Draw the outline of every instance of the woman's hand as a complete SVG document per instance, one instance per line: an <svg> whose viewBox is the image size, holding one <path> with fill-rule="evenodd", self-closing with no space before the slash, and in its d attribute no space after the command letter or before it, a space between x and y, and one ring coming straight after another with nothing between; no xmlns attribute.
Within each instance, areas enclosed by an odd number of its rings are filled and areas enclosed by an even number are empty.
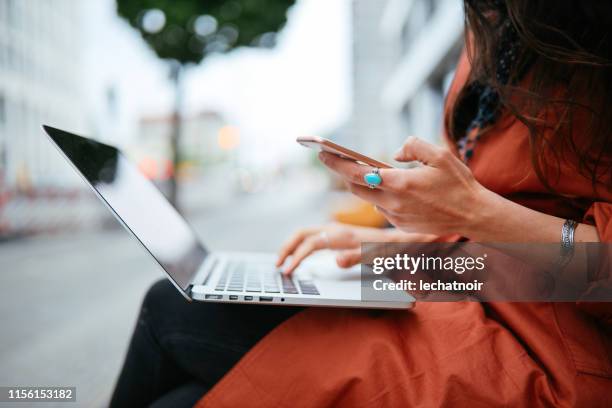
<svg viewBox="0 0 612 408"><path fill-rule="evenodd" d="M282 272L288 275L292 273L306 257L319 250L326 249L340 250L335 259L339 267L346 268L356 265L361 261L361 242L426 242L434 239L435 237L422 234L407 234L394 229L384 229L363 227L341 224L332 224L323 226L302 229L296 232L283 246L280 251L276 266L281 267L290 255L292 257L291 262Z"/></svg>
<svg viewBox="0 0 612 408"><path fill-rule="evenodd" d="M351 192L363 199L374 204L393 225L405 232L415 232L443 235L455 233L462 234L475 220L480 209L491 193L476 181L469 169L447 149L430 144L414 137L410 137L396 154L395 159L402 162L419 161L424 165L408 169L380 169L382 184L375 189L370 189L364 181L364 175L371 171L370 167L361 165L328 153L321 153L319 157L324 164L345 179Z"/></svg>

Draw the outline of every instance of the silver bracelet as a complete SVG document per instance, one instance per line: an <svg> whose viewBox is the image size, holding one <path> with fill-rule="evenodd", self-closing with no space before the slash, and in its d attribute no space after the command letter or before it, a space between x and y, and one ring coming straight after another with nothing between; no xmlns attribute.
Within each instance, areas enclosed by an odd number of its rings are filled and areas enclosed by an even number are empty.
<svg viewBox="0 0 612 408"><path fill-rule="evenodd" d="M575 220L567 219L564 223L562 227L561 238L561 243L560 256L558 264L558 268L561 269L565 267L569 263L572 258L574 251L574 240L575 230L578 224Z"/></svg>

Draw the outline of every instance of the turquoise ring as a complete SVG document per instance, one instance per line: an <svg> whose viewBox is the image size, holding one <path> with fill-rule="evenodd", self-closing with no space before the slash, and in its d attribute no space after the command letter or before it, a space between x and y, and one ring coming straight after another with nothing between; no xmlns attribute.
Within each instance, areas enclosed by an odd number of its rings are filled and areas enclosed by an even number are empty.
<svg viewBox="0 0 612 408"><path fill-rule="evenodd" d="M381 171L377 168L372 168L371 172L368 173L364 175L364 181L366 182L370 189L374 189L378 186L382 184L382 178L379 173Z"/></svg>

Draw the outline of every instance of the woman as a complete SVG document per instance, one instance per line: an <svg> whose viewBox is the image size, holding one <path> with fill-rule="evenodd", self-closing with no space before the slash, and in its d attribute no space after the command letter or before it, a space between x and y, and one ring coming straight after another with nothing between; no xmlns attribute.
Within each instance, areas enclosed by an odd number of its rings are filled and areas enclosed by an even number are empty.
<svg viewBox="0 0 612 408"><path fill-rule="evenodd" d="M198 406L457 406L462 404L518 406L607 406L612 395L612 306L608 303L419 303L414 311L373 314L366 311L186 304L166 282L157 284L148 292L112 402L112 406L181 406L198 402ZM612 241L611 138L609 120L612 107L612 39L608 31L612 24L612 3L597 1L465 0L468 39L446 102L445 133L449 148L440 148L410 137L395 156L398 161L420 161L424 165L406 170L381 170L382 183L372 190L363 180L369 169L328 154L320 155L322 162L344 179L353 193L375 205L397 229L385 230L338 226L307 229L296 234L281 250L279 265L293 255L285 270L288 274L309 254L325 247L340 250L337 260L340 267L359 263L359 242L408 242L470 240L485 242L511 242L558 243L572 231L576 242ZM595 286L609 284L609 269L590 279Z"/></svg>

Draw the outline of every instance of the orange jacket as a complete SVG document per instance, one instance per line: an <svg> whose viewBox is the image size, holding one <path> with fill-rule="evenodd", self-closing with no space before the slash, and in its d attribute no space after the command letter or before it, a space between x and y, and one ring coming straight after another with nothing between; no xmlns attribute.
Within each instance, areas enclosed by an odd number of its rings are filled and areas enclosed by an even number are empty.
<svg viewBox="0 0 612 408"><path fill-rule="evenodd" d="M298 314L275 329L251 350L196 406L201 407L346 407L531 406L576 406L585 407L610 406L612 399L612 325L610 304L542 303L458 303L419 303L413 311L372 312L336 309L308 309ZM570 201L548 193L538 180L530 162L527 130L521 123L502 120L476 147L470 166L476 177L485 187L533 209L562 217L581 217L597 226L602 241L612 241L612 196L596 203L588 182L569 169L565 169L559 187L563 193L582 199ZM469 61L463 56L446 104L450 104L469 73Z"/></svg>

